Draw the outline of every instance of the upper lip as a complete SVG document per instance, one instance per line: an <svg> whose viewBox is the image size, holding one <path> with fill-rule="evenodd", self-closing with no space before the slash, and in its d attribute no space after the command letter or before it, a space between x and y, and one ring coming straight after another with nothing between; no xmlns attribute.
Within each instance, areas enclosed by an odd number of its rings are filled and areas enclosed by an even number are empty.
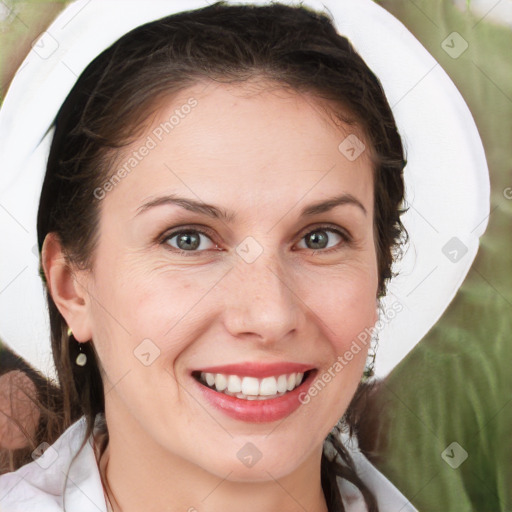
<svg viewBox="0 0 512 512"><path fill-rule="evenodd" d="M194 370L194 372L217 373L232 375L246 376L260 378L295 373L303 373L314 368L312 365L299 363L289 362L263 363L261 362L247 362L217 366L207 367Z"/></svg>

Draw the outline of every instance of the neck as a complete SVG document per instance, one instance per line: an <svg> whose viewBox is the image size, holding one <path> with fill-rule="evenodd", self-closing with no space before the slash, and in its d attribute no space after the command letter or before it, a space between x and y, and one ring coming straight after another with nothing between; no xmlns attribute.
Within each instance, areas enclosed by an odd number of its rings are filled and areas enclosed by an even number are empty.
<svg viewBox="0 0 512 512"><path fill-rule="evenodd" d="M202 468L174 454L164 453L164 449L147 438L132 437L125 421L119 424L106 414L109 428L109 442L99 462L100 473L107 497L114 512L149 511L163 511L213 512L220 510L224 512L257 512L264 511L295 512L300 509L315 512L328 512L320 480L321 447L291 473L278 480L269 475L268 480L253 482L229 480L229 475L220 477L206 471ZM136 438L138 442L129 441Z"/></svg>

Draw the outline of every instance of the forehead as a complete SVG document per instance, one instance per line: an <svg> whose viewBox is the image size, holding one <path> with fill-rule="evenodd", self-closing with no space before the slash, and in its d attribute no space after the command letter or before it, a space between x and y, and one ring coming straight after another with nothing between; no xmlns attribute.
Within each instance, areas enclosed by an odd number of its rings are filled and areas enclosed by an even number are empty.
<svg viewBox="0 0 512 512"><path fill-rule="evenodd" d="M210 203L222 203L231 210L253 207L276 206L332 196L339 192L351 193L365 203L370 213L373 187L372 168L368 145L358 127L335 123L320 101L309 95L300 94L272 84L266 87L245 82L234 84L196 84L160 102L151 123L141 137L117 155L115 170L124 168L126 176L115 187L109 200L123 203L133 213L145 201L163 193L177 193ZM346 152L356 142L355 152Z"/></svg>

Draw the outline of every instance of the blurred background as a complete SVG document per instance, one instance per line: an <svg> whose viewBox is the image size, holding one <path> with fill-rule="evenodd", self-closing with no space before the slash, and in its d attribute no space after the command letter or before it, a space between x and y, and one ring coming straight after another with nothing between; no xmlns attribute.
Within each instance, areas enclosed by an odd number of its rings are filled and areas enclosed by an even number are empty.
<svg viewBox="0 0 512 512"><path fill-rule="evenodd" d="M421 342L384 381L380 382L365 409L366 422L359 434L361 448L375 465L403 492L421 512L512 512L512 369L512 298L512 0L380 0L379 4L393 14L417 37L453 80L470 108L482 138L490 170L491 190L491 210L488 227L474 263L456 297L440 320ZM52 409L60 405L50 400L52 392L30 367L0 344L0 471L6 471L14 464L30 460L31 448L36 446L46 415L33 412L29 406L13 408L8 391L22 378L34 383L34 393ZM13 75L34 41L68 2L0 0L0 102ZM451 32L457 32L468 44L467 49L455 58L447 53L441 44ZM18 426L8 421L2 412L17 416ZM0 282L0 294L7 284Z"/></svg>

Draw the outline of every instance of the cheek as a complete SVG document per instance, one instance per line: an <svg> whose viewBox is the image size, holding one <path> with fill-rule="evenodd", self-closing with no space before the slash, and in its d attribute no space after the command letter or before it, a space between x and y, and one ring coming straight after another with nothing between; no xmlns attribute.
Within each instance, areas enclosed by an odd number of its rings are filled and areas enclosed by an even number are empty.
<svg viewBox="0 0 512 512"><path fill-rule="evenodd" d="M320 321L318 323L323 329L325 339L329 340L332 350L337 354L342 354L349 348L354 340L364 339L364 335L375 323L377 319L377 303L376 299L377 275L371 268L364 268L339 269L339 272L330 272L322 276L318 274L308 278L309 285L304 288L303 296L306 304L316 315ZM369 348L362 342L362 349Z"/></svg>
<svg viewBox="0 0 512 512"><path fill-rule="evenodd" d="M93 293L92 308L93 337L101 360L106 362L105 369L116 373L111 378L118 377L129 369L139 369L140 364L154 359L157 367L162 364L165 356L166 367L171 371L174 359L185 349L190 335L190 328L199 329L202 324L196 315L205 315L205 310L197 306L211 287L210 278L206 281L200 278L184 276L183 272L148 269L141 265L118 262L113 272L105 271L106 266L97 269Z"/></svg>

